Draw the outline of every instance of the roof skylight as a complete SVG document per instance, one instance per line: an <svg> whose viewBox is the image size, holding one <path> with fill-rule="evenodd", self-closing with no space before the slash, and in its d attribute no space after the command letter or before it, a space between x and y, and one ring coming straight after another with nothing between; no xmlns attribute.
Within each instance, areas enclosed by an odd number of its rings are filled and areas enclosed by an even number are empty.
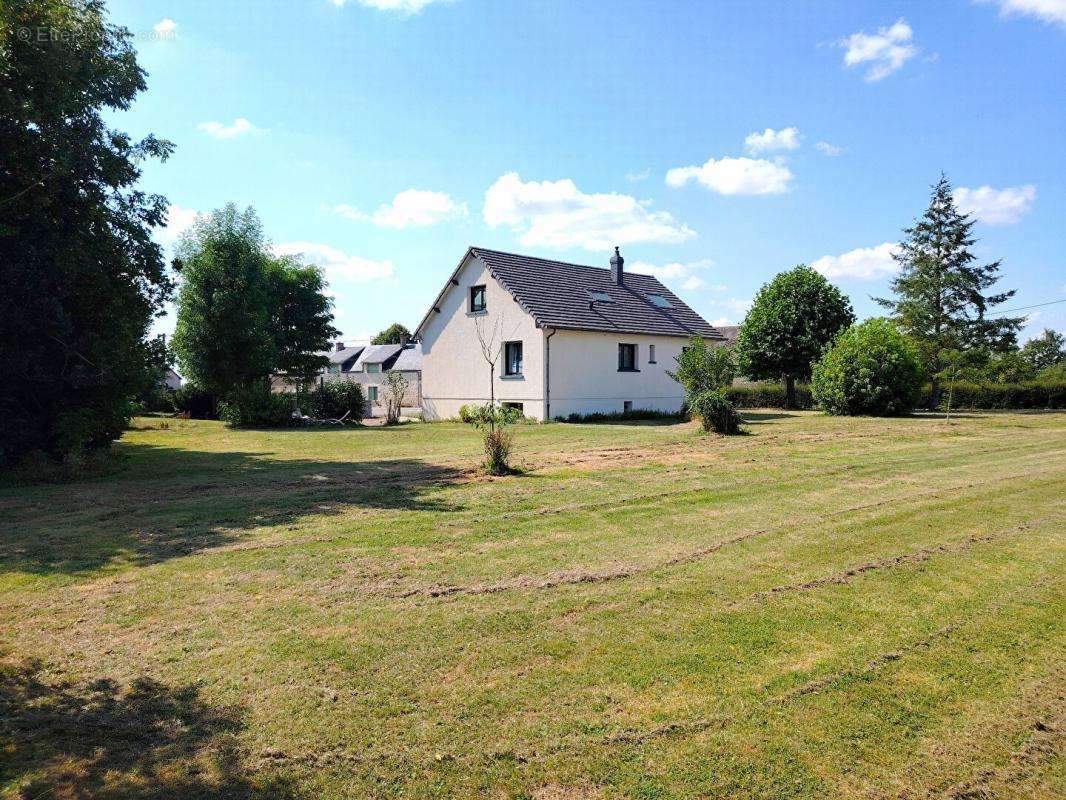
<svg viewBox="0 0 1066 800"><path fill-rule="evenodd" d="M669 300L662 295L654 294L649 294L645 296L653 305L660 308L669 309L673 307Z"/></svg>
<svg viewBox="0 0 1066 800"><path fill-rule="evenodd" d="M609 303L613 303L614 301L610 294L603 291L593 290L589 290L588 294L591 299L596 302Z"/></svg>

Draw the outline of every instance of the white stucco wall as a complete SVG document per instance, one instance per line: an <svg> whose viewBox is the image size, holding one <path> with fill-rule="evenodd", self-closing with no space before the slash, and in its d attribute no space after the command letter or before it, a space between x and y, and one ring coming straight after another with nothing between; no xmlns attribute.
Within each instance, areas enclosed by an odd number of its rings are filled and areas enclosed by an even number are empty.
<svg viewBox="0 0 1066 800"><path fill-rule="evenodd" d="M493 339L493 351L499 351L504 341L523 341L523 375L519 378L503 377L504 363L501 354L492 373L492 383L497 401L523 403L524 415L538 419L544 418L543 331L537 328L534 321L494 279L480 260L469 256L456 276L459 286L451 286L437 305L442 313L432 312L422 331L423 360L422 365L422 393L423 411L426 419L445 419L457 416L462 405L487 403L490 398L490 369L483 355L477 331L479 326L486 340ZM477 316L468 312L470 287L482 284L486 286L486 312Z"/></svg>
<svg viewBox="0 0 1066 800"><path fill-rule="evenodd" d="M552 418L564 417L572 413L622 412L626 401L631 401L633 410L646 409L674 412L680 410L684 399L684 389L666 373L676 369L675 359L688 339L675 337L559 330L550 340L550 414ZM618 372L618 346L621 342L637 344L637 372ZM655 363L649 363L650 345L655 345Z"/></svg>

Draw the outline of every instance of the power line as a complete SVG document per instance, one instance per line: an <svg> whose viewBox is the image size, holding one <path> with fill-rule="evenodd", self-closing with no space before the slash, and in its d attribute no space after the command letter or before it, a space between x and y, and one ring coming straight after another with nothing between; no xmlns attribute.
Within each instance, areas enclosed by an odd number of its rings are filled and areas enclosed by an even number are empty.
<svg viewBox="0 0 1066 800"><path fill-rule="evenodd" d="M1066 302L1066 298L1056 300L1022 307L1019 307L1002 310L990 313L989 316L1008 313L1041 307L1062 303Z"/></svg>

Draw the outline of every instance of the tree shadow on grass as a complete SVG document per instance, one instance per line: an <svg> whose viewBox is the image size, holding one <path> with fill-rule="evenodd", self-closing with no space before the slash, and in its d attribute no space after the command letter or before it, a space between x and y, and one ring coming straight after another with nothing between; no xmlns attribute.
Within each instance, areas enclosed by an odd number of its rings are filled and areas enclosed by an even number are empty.
<svg viewBox="0 0 1066 800"><path fill-rule="evenodd" d="M94 570L117 560L143 566L237 542L252 528L285 525L306 516L337 515L360 509L416 513L450 512L460 509L439 497L441 490L466 478L465 469L426 463L416 458L355 462L301 459L287 460L271 459L271 453L208 452L123 442L116 449L128 459L128 468L108 478L71 484L13 488L0 491L0 571L71 574Z"/></svg>
<svg viewBox="0 0 1066 800"><path fill-rule="evenodd" d="M299 797L291 779L248 769L237 735L245 728L241 709L214 707L206 703L195 686L171 687L144 677L123 688L108 678L79 684L68 680L52 683L42 678L42 664L31 661L16 662L0 655L0 775L0 784L19 789L21 798L122 798L126 800L275 798L286 799Z"/></svg>
<svg viewBox="0 0 1066 800"><path fill-rule="evenodd" d="M761 424L770 422L781 419L794 418L798 414L785 412L750 412L740 408L738 411L744 423L757 424Z"/></svg>

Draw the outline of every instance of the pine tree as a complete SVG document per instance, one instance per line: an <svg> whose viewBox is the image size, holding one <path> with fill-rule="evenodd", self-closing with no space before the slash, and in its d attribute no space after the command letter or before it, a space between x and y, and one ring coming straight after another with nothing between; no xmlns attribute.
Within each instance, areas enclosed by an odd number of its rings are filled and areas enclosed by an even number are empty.
<svg viewBox="0 0 1066 800"><path fill-rule="evenodd" d="M904 230L907 237L894 257L902 269L891 285L895 298L876 298L877 302L890 311L900 328L916 342L922 355L925 368L932 382L931 407L938 405L942 378L961 353L982 347L999 352L1014 347L1023 318L1006 317L988 319L988 310L1006 301L1016 293L1012 290L995 294L985 293L999 281L1001 261L980 265L970 249L976 240L972 236L974 221L957 209L949 180L942 174L934 189L929 207L913 226Z"/></svg>

